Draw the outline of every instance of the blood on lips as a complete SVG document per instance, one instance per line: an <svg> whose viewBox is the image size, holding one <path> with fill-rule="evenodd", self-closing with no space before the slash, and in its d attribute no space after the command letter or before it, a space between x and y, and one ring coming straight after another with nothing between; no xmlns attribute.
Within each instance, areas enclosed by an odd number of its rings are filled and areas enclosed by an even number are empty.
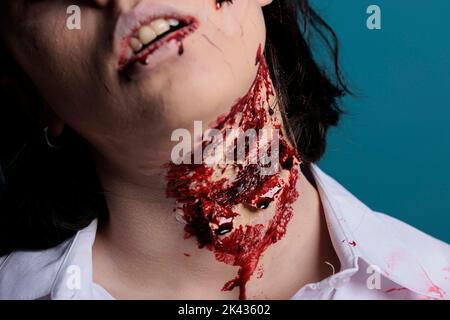
<svg viewBox="0 0 450 320"><path fill-rule="evenodd" d="M191 17L176 18L172 17L163 17L153 20L148 23L143 23L122 41L122 47L119 62L119 69L123 70L137 62L147 65L147 58L152 54L163 46L173 41L178 45L178 54L181 55L184 53L183 39L198 29L199 23L195 18Z"/></svg>

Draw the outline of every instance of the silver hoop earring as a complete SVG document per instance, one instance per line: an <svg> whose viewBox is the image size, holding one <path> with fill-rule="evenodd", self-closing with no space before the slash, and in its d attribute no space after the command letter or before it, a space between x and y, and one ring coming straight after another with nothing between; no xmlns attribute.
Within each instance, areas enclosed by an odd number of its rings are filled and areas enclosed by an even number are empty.
<svg viewBox="0 0 450 320"><path fill-rule="evenodd" d="M50 142L50 140L48 136L48 128L49 130L48 126L44 128L44 133L46 144L51 148L55 149L59 149L60 147L61 146L54 145L54 144Z"/></svg>

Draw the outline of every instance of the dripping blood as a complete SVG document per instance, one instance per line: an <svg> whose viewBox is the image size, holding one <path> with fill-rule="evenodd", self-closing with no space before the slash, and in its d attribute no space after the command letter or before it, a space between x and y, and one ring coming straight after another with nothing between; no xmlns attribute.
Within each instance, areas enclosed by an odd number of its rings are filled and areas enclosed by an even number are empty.
<svg viewBox="0 0 450 320"><path fill-rule="evenodd" d="M298 197L296 186L299 170L300 157L295 149L289 144L284 136L280 132L279 167L289 173L283 180L278 173L273 175L262 175L257 164L231 165L237 174L231 178L224 175L218 179L213 177L217 171L224 172L206 164L186 164L176 165L172 163L167 165L167 196L176 199L177 206L181 208L186 224L185 229L186 237L196 237L200 248L205 248L213 252L217 260L227 264L240 267L237 276L225 284L222 290L232 290L239 287L239 299L246 299L246 285L255 271L262 255L269 246L277 242L285 235L287 226L293 214L292 205ZM254 82L246 95L238 99L227 114L219 117L211 127L222 131L230 127L249 129L260 129L270 126L281 127L269 102L274 93L269 71L260 46L257 52L256 60L258 71ZM264 210L272 206L275 212L267 224L243 225L234 225L234 220L239 214L235 207L240 204L255 210ZM202 147L208 146L206 141Z"/></svg>

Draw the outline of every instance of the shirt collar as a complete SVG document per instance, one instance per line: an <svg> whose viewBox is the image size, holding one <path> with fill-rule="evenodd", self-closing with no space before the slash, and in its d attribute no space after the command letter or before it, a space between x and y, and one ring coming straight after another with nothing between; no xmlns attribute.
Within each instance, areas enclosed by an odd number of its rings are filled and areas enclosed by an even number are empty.
<svg viewBox="0 0 450 320"><path fill-rule="evenodd" d="M342 270L330 279L350 276L358 271L358 260L362 259L367 263L378 267L384 276L403 287L426 297L437 298L443 293L433 287L433 281L437 276L437 272L423 266L423 258L420 262L414 250L414 245L405 241L391 224L387 217L371 210L333 179L321 171L315 164L311 168L324 209L331 240L340 261ZM75 237L54 248L38 252L16 252L0 261L0 298L19 299L36 299L48 296L54 299L89 299L93 297L94 284L92 274L92 250L98 223L95 219L88 227L78 232ZM436 246L436 242L422 245L431 250ZM393 259L396 259L394 268L392 268Z"/></svg>
<svg viewBox="0 0 450 320"><path fill-rule="evenodd" d="M373 211L354 196L337 182L319 169L316 165L312 164L311 168L323 206L332 242L346 276L353 274L358 270L358 260L362 258L367 264L378 267L383 276L403 287L415 292L420 295L432 298L442 298L444 292L440 292L439 288L434 285L433 279L437 278L431 270L426 270L416 255L413 243L408 243L398 235L398 230L391 224L394 219ZM436 246L435 242L430 244L430 249Z"/></svg>
<svg viewBox="0 0 450 320"><path fill-rule="evenodd" d="M89 226L77 233L69 249L62 265L57 275L53 286L51 290L51 298L56 300L81 299L92 299L94 290L92 256L92 248L95 240L97 229L97 220L94 220Z"/></svg>

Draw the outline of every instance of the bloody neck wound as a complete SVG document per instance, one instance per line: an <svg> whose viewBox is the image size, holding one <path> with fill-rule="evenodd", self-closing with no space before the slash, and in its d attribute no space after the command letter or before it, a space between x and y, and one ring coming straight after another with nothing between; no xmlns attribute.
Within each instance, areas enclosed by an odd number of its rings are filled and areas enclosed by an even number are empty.
<svg viewBox="0 0 450 320"><path fill-rule="evenodd" d="M279 140L278 174L262 175L259 165L247 162L236 164L218 165L196 164L182 164L178 165L171 163L167 165L167 197L176 199L177 209L182 216L185 223L185 237L196 237L199 247L211 250L217 260L227 264L240 267L237 276L225 284L221 290L227 291L239 287L239 299L246 299L246 285L258 266L258 262L267 248L278 241L285 235L287 226L293 215L292 205L298 197L296 187L299 171L300 158L297 152L288 142L280 129ZM274 128L281 129L279 118L270 105L270 100L274 95L270 74L260 46L257 53L256 62L258 69L256 79L246 95L237 100L228 113L219 117L211 127L224 132L227 128L254 129ZM275 212L266 223L235 225L239 214L237 208L238 204L258 213L272 207ZM260 141L251 147L260 149L264 147ZM205 148L209 143L205 141L201 147ZM232 143L234 149L236 144ZM282 170L285 174L281 175Z"/></svg>

